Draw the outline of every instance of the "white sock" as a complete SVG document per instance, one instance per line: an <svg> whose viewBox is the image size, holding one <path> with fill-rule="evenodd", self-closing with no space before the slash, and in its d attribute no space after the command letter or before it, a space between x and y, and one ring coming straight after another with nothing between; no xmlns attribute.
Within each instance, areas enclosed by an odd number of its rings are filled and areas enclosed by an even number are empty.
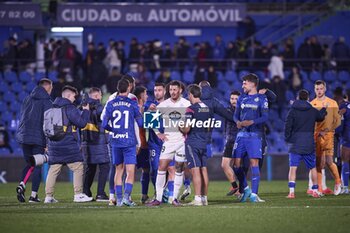
<svg viewBox="0 0 350 233"><path fill-rule="evenodd" d="M202 202L206 202L207 200L207 196L203 195L202 197L201 195Z"/></svg>
<svg viewBox="0 0 350 233"><path fill-rule="evenodd" d="M195 201L200 202L202 202L202 196L200 195L195 195Z"/></svg>
<svg viewBox="0 0 350 233"><path fill-rule="evenodd" d="M327 189L326 182L325 169L322 169L322 190L323 190Z"/></svg>
<svg viewBox="0 0 350 233"><path fill-rule="evenodd" d="M37 194L37 192L32 191L31 193L31 197L34 197L35 198Z"/></svg>
<svg viewBox="0 0 350 233"><path fill-rule="evenodd" d="M21 180L20 185L22 185L25 189L26 186L24 182L22 181Z"/></svg>
<svg viewBox="0 0 350 233"><path fill-rule="evenodd" d="M295 188L289 188L289 192L292 193L296 192L295 191Z"/></svg>
<svg viewBox="0 0 350 233"><path fill-rule="evenodd" d="M311 170L309 173L309 182L308 189L311 190L312 190L313 182L312 181Z"/></svg>
<svg viewBox="0 0 350 233"><path fill-rule="evenodd" d="M112 192L111 194L110 192L109 197L110 200L115 199L115 196Z"/></svg>
<svg viewBox="0 0 350 233"><path fill-rule="evenodd" d="M179 172L175 172L174 187L174 199L177 199L182 185L183 183L183 178L184 172L178 173Z"/></svg>
<svg viewBox="0 0 350 233"><path fill-rule="evenodd" d="M166 179L166 171L159 171L158 169L157 173L156 184L156 199L160 202L162 202L163 193Z"/></svg>

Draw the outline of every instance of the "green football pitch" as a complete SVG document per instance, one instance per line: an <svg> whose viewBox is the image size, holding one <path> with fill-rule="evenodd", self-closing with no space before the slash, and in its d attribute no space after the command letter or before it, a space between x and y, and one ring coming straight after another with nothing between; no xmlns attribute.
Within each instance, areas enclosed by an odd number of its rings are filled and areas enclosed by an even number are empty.
<svg viewBox="0 0 350 233"><path fill-rule="evenodd" d="M57 183L55 198L60 202L53 204L44 204L18 203L15 193L16 183L0 185L0 233L25 232L61 232L65 233L72 232L92 232L96 233L103 232L135 232L142 233L153 232L179 233L196 232L206 233L239 232L264 232L268 233L277 232L326 232L330 233L343 232L350 232L350 195L328 196L318 199L314 199L305 195L306 182L297 182L296 200L285 199L288 190L286 181L275 181L273 182L262 182L260 188L261 198L265 199L267 203L238 203L234 197L225 197L228 187L228 182L211 182L209 189L209 206L203 207L174 207L165 204L160 207L149 208L141 205L134 207L110 207L105 203L73 203L73 188L71 183ZM140 200L140 184L136 183L133 193L133 200ZM43 200L44 194L42 184L39 195ZM30 185L26 194L30 195ZM97 190L94 185L93 190Z"/></svg>

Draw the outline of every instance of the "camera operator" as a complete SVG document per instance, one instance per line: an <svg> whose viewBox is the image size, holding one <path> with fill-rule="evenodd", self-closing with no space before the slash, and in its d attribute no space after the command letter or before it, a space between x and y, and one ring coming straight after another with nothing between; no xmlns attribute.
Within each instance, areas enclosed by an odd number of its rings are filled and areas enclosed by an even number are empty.
<svg viewBox="0 0 350 233"><path fill-rule="evenodd" d="M96 87L91 87L88 94L83 100L82 103L83 106L89 103L90 109L90 113L89 120L86 126L81 129L82 149L85 159L86 164L84 184L84 193L90 197L92 197L92 193L90 189L92 185L98 164L99 168L98 184L97 191L96 200L101 202L106 201L108 203L109 199L104 190L105 186L109 173L109 167L110 159L108 147L108 135L105 131L101 126L100 114L101 115L103 108L101 103L102 97L102 93L100 89Z"/></svg>

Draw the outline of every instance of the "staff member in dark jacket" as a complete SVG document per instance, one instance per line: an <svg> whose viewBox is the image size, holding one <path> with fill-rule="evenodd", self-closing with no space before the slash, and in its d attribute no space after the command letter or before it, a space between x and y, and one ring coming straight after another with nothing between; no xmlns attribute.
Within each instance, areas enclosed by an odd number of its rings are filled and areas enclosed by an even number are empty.
<svg viewBox="0 0 350 233"><path fill-rule="evenodd" d="M63 108L63 114L65 114L63 123L67 128L65 136L62 140L56 141L49 140L48 144L49 160L50 167L47 175L45 193L46 191L45 203L54 203L58 201L53 197L55 185L57 177L61 171L62 166L66 164L73 173L74 197L74 202L85 202L92 201L92 198L87 196L83 193L83 175L84 171L83 166L83 155L81 154L77 139L75 127L80 128L84 128L88 122L89 118L89 104L82 107L82 113L77 109L73 103L78 93L76 88L66 85L62 90L62 97L57 97L53 104L56 107Z"/></svg>
<svg viewBox="0 0 350 233"><path fill-rule="evenodd" d="M108 145L108 134L106 134L105 129L101 125L102 121L100 119L101 114L103 110L103 107L101 103L102 97L102 93L100 89L96 87L92 87L89 91L89 97L84 104L88 103L90 107L90 113L89 120L86 126L81 129L82 149L85 159L86 165L84 184L84 193L91 198L92 194L90 189L92 185L96 171L97 165L99 166L99 170L98 185L97 190L96 201L101 202L106 201L108 203L109 199L104 190L105 186L109 173L109 167L110 159Z"/></svg>
<svg viewBox="0 0 350 233"><path fill-rule="evenodd" d="M289 173L289 181L288 185L290 190L287 198L294 199L295 195L294 188L295 190L296 173L300 160L303 160L308 168L311 172L313 184L312 188L313 192L312 196L316 198L322 197L318 191L316 165L315 146L314 135L315 123L318 122L323 121L327 113L325 107L319 111L316 109L308 102L309 98L309 94L305 89L298 92L298 99L293 103L292 107L287 116L287 120L285 126L285 138L286 142L290 143L289 154L289 164L290 168Z"/></svg>
<svg viewBox="0 0 350 233"><path fill-rule="evenodd" d="M18 142L22 146L24 158L27 164L23 170L20 185L16 187L17 199L21 202L25 202L25 186L32 172L33 173L32 182L32 192L28 202L40 202L37 193L40 185L41 175L41 167L37 166L38 167L31 166L29 158L35 154L43 154L46 146L46 139L43 130L43 120L45 111L52 107L52 103L50 96L52 89L52 81L45 78L40 80L38 85L23 102L21 109L21 114L18 129L16 133L16 138Z"/></svg>

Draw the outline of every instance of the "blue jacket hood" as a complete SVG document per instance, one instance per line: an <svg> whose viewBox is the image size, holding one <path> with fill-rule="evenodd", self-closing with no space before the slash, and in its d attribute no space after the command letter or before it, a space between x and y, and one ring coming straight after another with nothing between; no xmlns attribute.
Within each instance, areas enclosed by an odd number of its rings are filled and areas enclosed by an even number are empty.
<svg viewBox="0 0 350 233"><path fill-rule="evenodd" d="M306 111L312 108L312 106L308 101L302 100L297 100L292 104L292 108L293 108L300 111Z"/></svg>
<svg viewBox="0 0 350 233"><path fill-rule="evenodd" d="M69 102L71 101L66 98L61 97L57 97L54 102L53 105L56 106L61 107L69 105L73 105L73 103Z"/></svg>
<svg viewBox="0 0 350 233"><path fill-rule="evenodd" d="M213 90L212 88L208 86L204 86L203 88L202 86L202 92L201 99L204 100L208 100L213 98Z"/></svg>
<svg viewBox="0 0 350 233"><path fill-rule="evenodd" d="M50 99L50 96L49 95L43 87L39 86L38 86L34 88L30 95L32 98L37 99Z"/></svg>

